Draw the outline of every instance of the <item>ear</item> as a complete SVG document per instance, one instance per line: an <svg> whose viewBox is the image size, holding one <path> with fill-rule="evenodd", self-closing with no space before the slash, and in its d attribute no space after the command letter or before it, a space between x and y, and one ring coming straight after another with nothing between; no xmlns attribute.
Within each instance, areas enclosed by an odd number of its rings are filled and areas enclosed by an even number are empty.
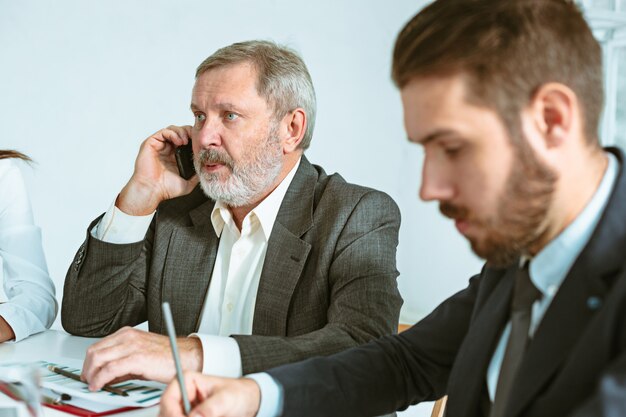
<svg viewBox="0 0 626 417"><path fill-rule="evenodd" d="M558 147L566 143L567 139L582 132L579 131L582 125L578 100L576 94L568 87L559 83L548 83L541 86L535 94L531 102L529 109L534 127L543 138L545 142L544 145L548 148Z"/></svg>
<svg viewBox="0 0 626 417"><path fill-rule="evenodd" d="M301 108L296 108L296 109L287 113L281 122L280 135L284 154L288 154L297 150L303 138L307 125L307 119L305 111Z"/></svg>

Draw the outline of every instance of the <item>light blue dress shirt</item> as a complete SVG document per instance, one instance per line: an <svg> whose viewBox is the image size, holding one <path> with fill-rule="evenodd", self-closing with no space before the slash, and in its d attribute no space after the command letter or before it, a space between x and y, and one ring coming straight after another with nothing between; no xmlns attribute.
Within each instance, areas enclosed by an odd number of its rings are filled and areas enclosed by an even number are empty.
<svg viewBox="0 0 626 417"><path fill-rule="evenodd" d="M256 373L245 376L256 381L260 388L261 396L259 409L255 417L279 417L282 412L283 406L283 390L281 385L267 373Z"/></svg>
<svg viewBox="0 0 626 417"><path fill-rule="evenodd" d="M608 166L600 185L591 200L577 218L558 236L553 240L538 254L532 260L529 271L531 279L535 285L541 292L543 297L534 303L533 307L529 335L533 335L550 304L571 267L589 240L598 223L610 196L618 174L619 166L617 159L613 154L607 153L608 159ZM258 373L246 376L256 381L260 388L261 394L260 408L257 417L278 417L282 413L283 403L283 390L279 383L266 373ZM488 368L487 375L487 383L490 397L493 402L498 377L505 349L510 333L511 322L506 325Z"/></svg>
<svg viewBox="0 0 626 417"><path fill-rule="evenodd" d="M576 219L534 257L529 264L529 273L532 283L541 291L542 297L533 304L529 332L529 337L533 336L551 302L556 294L570 269L588 242L599 221L610 196L619 171L619 164L616 157L608 152L608 167L598 188L590 201ZM497 383L504 354L511 330L511 322L509 321L503 331L488 368L486 377L490 400L494 400Z"/></svg>

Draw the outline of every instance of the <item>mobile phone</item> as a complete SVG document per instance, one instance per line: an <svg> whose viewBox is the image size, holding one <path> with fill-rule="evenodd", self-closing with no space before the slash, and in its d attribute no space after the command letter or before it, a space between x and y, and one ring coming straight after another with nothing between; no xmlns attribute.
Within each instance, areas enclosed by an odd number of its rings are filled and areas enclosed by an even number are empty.
<svg viewBox="0 0 626 417"><path fill-rule="evenodd" d="M181 177L187 180L194 176L196 172L194 167L192 145L191 139L189 139L187 144L176 148L175 153L176 160L179 173Z"/></svg>

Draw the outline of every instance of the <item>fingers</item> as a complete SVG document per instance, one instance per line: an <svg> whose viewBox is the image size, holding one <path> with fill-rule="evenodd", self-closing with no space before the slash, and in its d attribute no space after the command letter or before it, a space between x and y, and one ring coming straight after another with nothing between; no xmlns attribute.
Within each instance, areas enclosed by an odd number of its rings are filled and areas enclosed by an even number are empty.
<svg viewBox="0 0 626 417"><path fill-rule="evenodd" d="M260 403L260 390L255 381L247 379L240 379L220 378L207 376L197 373L185 373L185 380L186 389L192 407L189 417L254 417L258 411ZM161 399L161 416L172 416L179 417L183 415L183 406L178 382L172 382L167 389Z"/></svg>
<svg viewBox="0 0 626 417"><path fill-rule="evenodd" d="M165 141L172 143L176 147L181 146L187 144L191 137L191 130L190 126L177 126L171 125L166 128L161 130L157 132L150 137L162 142Z"/></svg>
<svg viewBox="0 0 626 417"><path fill-rule="evenodd" d="M89 389L93 391L99 390L106 384L119 382L130 379L144 379L144 373L147 367L133 355L131 356L124 356L118 359L111 360L107 362L97 370L89 380Z"/></svg>
<svg viewBox="0 0 626 417"><path fill-rule="evenodd" d="M109 365L114 362L119 362L119 359L124 358L132 353L132 343L130 343L136 336L136 330L131 328L126 327L96 343L88 348L82 372L82 378L89 383L90 389L95 390L102 388L102 386L116 378L122 377L129 374L129 370L121 366L113 370Z"/></svg>
<svg viewBox="0 0 626 417"><path fill-rule="evenodd" d="M184 411L182 398L179 384L177 379L169 384L161 398L160 407L160 416L175 417L180 417L184 416ZM210 377L203 376L202 374L194 372L184 372L185 386L189 402L193 405L200 403L207 397L210 390Z"/></svg>
<svg viewBox="0 0 626 417"><path fill-rule="evenodd" d="M214 378L207 381L212 384L208 397L194 407L190 413L190 417L253 417L257 415L260 404L260 392L258 386L255 381L244 378L242 379Z"/></svg>
<svg viewBox="0 0 626 417"><path fill-rule="evenodd" d="M147 149L151 149L162 156L172 156L175 148L187 144L190 140L191 136L191 132L188 126L177 126L171 125L154 133L143 142L140 150L140 154Z"/></svg>
<svg viewBox="0 0 626 417"><path fill-rule="evenodd" d="M181 126L181 128L183 128L187 134L187 136L190 140L192 136L192 126L186 125L185 126Z"/></svg>
<svg viewBox="0 0 626 417"><path fill-rule="evenodd" d="M189 415L191 417L211 417L226 416L225 411L227 407L225 406L223 396L217 395L202 402L196 406L192 409Z"/></svg>
<svg viewBox="0 0 626 417"><path fill-rule="evenodd" d="M116 341L120 332L124 331L128 328L122 328L115 333L102 339L88 347L81 374L81 378L85 381L90 381L96 371L102 365L99 361L99 352L117 344Z"/></svg>
<svg viewBox="0 0 626 417"><path fill-rule="evenodd" d="M112 335L93 345L88 349L82 373L82 378L89 383L89 389L94 390L101 389L105 384L115 381L130 379L151 379L168 383L174 374L174 367L168 340L165 336L155 334L131 328L123 328Z"/></svg>

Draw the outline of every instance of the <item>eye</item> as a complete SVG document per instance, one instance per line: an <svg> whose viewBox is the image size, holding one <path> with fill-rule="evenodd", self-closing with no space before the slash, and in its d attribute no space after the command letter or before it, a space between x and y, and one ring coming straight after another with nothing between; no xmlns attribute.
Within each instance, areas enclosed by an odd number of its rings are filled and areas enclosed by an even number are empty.
<svg viewBox="0 0 626 417"><path fill-rule="evenodd" d="M226 114L225 112L225 117L228 121L232 121L236 120L239 116L238 114L231 112L227 112Z"/></svg>
<svg viewBox="0 0 626 417"><path fill-rule="evenodd" d="M206 119L206 115L202 113L194 113L194 128L200 128L203 124Z"/></svg>
<svg viewBox="0 0 626 417"><path fill-rule="evenodd" d="M450 157L454 157L458 155L463 149L464 147L462 143L455 142L453 143L444 144L443 143L442 148L445 154Z"/></svg>

